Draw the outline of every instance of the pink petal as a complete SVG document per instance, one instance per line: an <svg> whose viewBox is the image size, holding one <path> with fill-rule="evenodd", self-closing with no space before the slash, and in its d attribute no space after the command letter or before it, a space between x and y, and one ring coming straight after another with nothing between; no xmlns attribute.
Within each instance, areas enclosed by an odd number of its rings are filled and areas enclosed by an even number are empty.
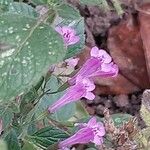
<svg viewBox="0 0 150 150"><path fill-rule="evenodd" d="M111 56L104 50L100 49L102 50L99 50L99 57L102 59L103 63L110 63L112 60Z"/></svg>
<svg viewBox="0 0 150 150"><path fill-rule="evenodd" d="M94 46L91 50L91 53L90 53L92 57L99 57L99 48L95 46L95 48Z"/></svg>
<svg viewBox="0 0 150 150"><path fill-rule="evenodd" d="M100 59L95 58L91 58L87 60L81 68L76 75L75 75L70 79L69 80L68 82L70 82L68 83L72 85L75 84L77 76L81 76L83 78L89 78L87 77L97 71L101 64L102 63L98 60Z"/></svg>
<svg viewBox="0 0 150 150"><path fill-rule="evenodd" d="M95 126L97 122L95 121L97 121L96 118L97 117L92 117L89 121L87 125L90 127L91 127Z"/></svg>
<svg viewBox="0 0 150 150"><path fill-rule="evenodd" d="M84 97L89 100L94 100L95 96L92 92L87 92Z"/></svg>
<svg viewBox="0 0 150 150"><path fill-rule="evenodd" d="M79 58L68 58L70 59L66 59L65 62L66 62L68 66L73 67L74 67L78 64Z"/></svg>
<svg viewBox="0 0 150 150"><path fill-rule="evenodd" d="M78 42L79 42L80 38L79 36L74 36L70 38L68 44L68 45L72 45Z"/></svg>
<svg viewBox="0 0 150 150"><path fill-rule="evenodd" d="M98 122L96 126L94 127L97 127L97 135L102 137L103 136L105 135L105 128L103 124L104 123Z"/></svg>
<svg viewBox="0 0 150 150"><path fill-rule="evenodd" d="M91 75L91 77L114 77L118 75L118 70L119 72L118 66L115 64L111 63L109 64L102 64L101 68L99 68L96 72Z"/></svg>
<svg viewBox="0 0 150 150"><path fill-rule="evenodd" d="M63 35L63 32L61 27L59 26L58 25L55 29L59 34Z"/></svg>
<svg viewBox="0 0 150 150"><path fill-rule="evenodd" d="M68 33L72 36L73 36L77 33L76 32L73 28L67 26L63 26L62 29L63 33Z"/></svg>
<svg viewBox="0 0 150 150"><path fill-rule="evenodd" d="M88 143L94 139L94 135L92 130L89 128L83 128L76 132L73 136L72 136L65 140L59 143L59 147L61 148L62 147L70 147L75 144L84 144Z"/></svg>
<svg viewBox="0 0 150 150"><path fill-rule="evenodd" d="M95 137L94 135L94 140L92 142L96 144L94 145L101 145L103 142L103 138L96 135Z"/></svg>
<svg viewBox="0 0 150 150"><path fill-rule="evenodd" d="M81 81L79 81L83 83L86 88L87 91L93 91L95 88L95 83L94 85L93 81L89 80L88 78L85 78Z"/></svg>
<svg viewBox="0 0 150 150"><path fill-rule="evenodd" d="M67 104L75 101L80 100L80 98L82 98L85 92L85 89L83 85L82 84L79 84L75 85L69 88L63 96L52 105L49 106L48 110L50 113L54 113L55 112L62 107Z"/></svg>

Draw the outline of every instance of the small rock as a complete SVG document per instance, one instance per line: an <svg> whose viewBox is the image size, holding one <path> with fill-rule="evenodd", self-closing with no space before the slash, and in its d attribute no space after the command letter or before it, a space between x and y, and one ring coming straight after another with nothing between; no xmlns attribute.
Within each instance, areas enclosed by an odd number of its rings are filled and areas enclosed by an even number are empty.
<svg viewBox="0 0 150 150"><path fill-rule="evenodd" d="M106 108L111 108L112 106L112 101L108 99L109 100L104 101L104 104Z"/></svg>
<svg viewBox="0 0 150 150"><path fill-rule="evenodd" d="M138 104L139 102L137 96L133 94L131 97L131 103L134 104Z"/></svg>
<svg viewBox="0 0 150 150"><path fill-rule="evenodd" d="M98 105L96 109L96 113L99 115L103 115L103 114L105 107L102 105Z"/></svg>
<svg viewBox="0 0 150 150"><path fill-rule="evenodd" d="M114 103L119 107L124 107L128 105L129 105L129 100L127 95L121 94L122 95L115 96L114 99Z"/></svg>
<svg viewBox="0 0 150 150"><path fill-rule="evenodd" d="M94 104L99 104L101 101L101 97L97 95L96 94L94 101L93 99Z"/></svg>

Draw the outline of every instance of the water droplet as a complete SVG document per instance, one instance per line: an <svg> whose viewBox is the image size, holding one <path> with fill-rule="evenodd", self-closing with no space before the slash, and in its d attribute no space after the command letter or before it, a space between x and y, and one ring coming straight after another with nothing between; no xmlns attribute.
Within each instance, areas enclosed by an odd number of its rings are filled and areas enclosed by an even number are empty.
<svg viewBox="0 0 150 150"><path fill-rule="evenodd" d="M12 55L15 50L16 49L11 49L7 51L6 51L2 53L1 52L1 57L4 58Z"/></svg>
<svg viewBox="0 0 150 150"><path fill-rule="evenodd" d="M45 27L41 26L38 28L42 29Z"/></svg>
<svg viewBox="0 0 150 150"><path fill-rule="evenodd" d="M30 28L30 25L28 24L26 24L26 28Z"/></svg>
<svg viewBox="0 0 150 150"><path fill-rule="evenodd" d="M17 41L20 37L18 34L16 37L16 39Z"/></svg>
<svg viewBox="0 0 150 150"><path fill-rule="evenodd" d="M13 27L9 27L8 30L9 33L13 33L14 31L13 32Z"/></svg>
<svg viewBox="0 0 150 150"><path fill-rule="evenodd" d="M29 30L26 28L21 29L24 31L25 31Z"/></svg>

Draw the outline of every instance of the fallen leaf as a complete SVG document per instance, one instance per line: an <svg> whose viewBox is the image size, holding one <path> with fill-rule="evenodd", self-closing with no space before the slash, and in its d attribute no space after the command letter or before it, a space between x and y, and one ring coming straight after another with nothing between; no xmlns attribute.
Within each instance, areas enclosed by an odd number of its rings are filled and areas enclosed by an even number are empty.
<svg viewBox="0 0 150 150"><path fill-rule="evenodd" d="M139 88L142 89L148 88L150 85L148 80L148 76L146 67L146 63L144 53L141 36L140 33L139 29L139 25L137 21L135 16L132 16L130 15L118 25L113 27L109 30L108 41L108 47L110 51L110 53L113 58L115 62L119 67L121 75L123 75L126 79ZM127 84L123 85L126 86L126 85Z"/></svg>

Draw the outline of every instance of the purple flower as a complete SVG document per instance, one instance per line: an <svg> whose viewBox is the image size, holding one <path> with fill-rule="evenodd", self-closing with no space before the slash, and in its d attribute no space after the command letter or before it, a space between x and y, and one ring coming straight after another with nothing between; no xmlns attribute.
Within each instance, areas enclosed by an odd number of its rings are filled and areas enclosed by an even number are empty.
<svg viewBox="0 0 150 150"><path fill-rule="evenodd" d="M68 66L73 67L73 68L78 64L79 58L68 58L70 59L66 59L65 62L66 62Z"/></svg>
<svg viewBox="0 0 150 150"><path fill-rule="evenodd" d="M79 36L76 36L76 34L75 30L70 27L66 26L61 27L59 26L58 26L54 29L61 35L62 35L63 38L66 46L72 45L78 42L79 42L80 38Z"/></svg>
<svg viewBox="0 0 150 150"><path fill-rule="evenodd" d="M80 76L84 78L92 78L97 76L98 77L113 77L117 75L118 73L118 66L112 62L112 59L109 54L105 51L101 49L100 50L96 47L93 47L91 50L91 56L84 64L76 75L74 75L70 80L69 78L69 82L71 85L75 84L76 80L77 77Z"/></svg>
<svg viewBox="0 0 150 150"><path fill-rule="evenodd" d="M51 113L53 113L62 107L67 104L78 100L82 98L83 97L88 98L86 99L92 100L96 97L95 96L91 91L93 91L95 88L95 86L93 82L92 82L88 79L83 79L79 77L78 76L77 81L75 85L70 87L62 97L53 104L54 105L49 106L48 111Z"/></svg>
<svg viewBox="0 0 150 150"><path fill-rule="evenodd" d="M96 145L101 145L103 142L103 137L105 134L105 129L102 123L101 122L97 122L95 117L94 117L90 119L88 123L82 123L77 124L80 128L76 133L67 139L63 141L60 142L59 145L60 148L63 149L70 147L75 144L85 144L91 142L95 144Z"/></svg>

